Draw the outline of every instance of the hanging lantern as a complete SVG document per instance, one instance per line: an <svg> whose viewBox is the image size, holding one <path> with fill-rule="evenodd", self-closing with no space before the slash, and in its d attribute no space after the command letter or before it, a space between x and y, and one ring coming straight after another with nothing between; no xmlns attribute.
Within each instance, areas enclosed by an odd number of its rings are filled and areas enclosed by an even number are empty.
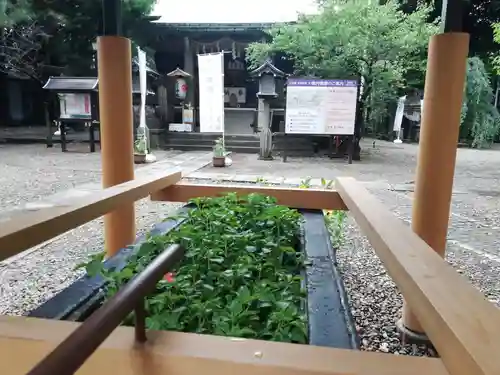
<svg viewBox="0 0 500 375"><path fill-rule="evenodd" d="M183 100L185 99L187 95L188 87L186 80L180 77L176 79L175 90L175 94L178 99Z"/></svg>
<svg viewBox="0 0 500 375"><path fill-rule="evenodd" d="M181 101L185 100L188 92L189 87L186 79L191 77L191 74L188 73L179 68L178 68L173 71L167 74L167 76L171 77L175 77L175 92L176 98L180 99Z"/></svg>

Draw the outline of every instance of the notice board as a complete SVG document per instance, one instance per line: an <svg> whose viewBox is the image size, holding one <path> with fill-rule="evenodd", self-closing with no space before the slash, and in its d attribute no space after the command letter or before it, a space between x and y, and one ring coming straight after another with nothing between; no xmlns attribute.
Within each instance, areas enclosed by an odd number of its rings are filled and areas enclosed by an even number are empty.
<svg viewBox="0 0 500 375"><path fill-rule="evenodd" d="M358 85L357 80L334 80L312 79L292 78L287 81L285 132L289 134L310 134L353 135L355 126Z"/></svg>
<svg viewBox="0 0 500 375"><path fill-rule="evenodd" d="M92 118L91 107L91 98L90 94L86 93L65 93L63 94L59 94L60 114L60 119L78 119L89 120Z"/></svg>

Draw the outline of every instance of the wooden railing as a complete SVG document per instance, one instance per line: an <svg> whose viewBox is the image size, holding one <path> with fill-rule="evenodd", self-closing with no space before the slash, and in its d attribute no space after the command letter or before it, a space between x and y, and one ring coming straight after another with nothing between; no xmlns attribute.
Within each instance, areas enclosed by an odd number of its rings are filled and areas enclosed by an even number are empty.
<svg viewBox="0 0 500 375"><path fill-rule="evenodd" d="M135 340L140 343L147 340L145 325L146 316L144 302L144 297L154 289L156 284L183 256L183 249L178 245L172 245L163 252L139 274L130 281L99 309L94 313L79 327L74 331L46 357L31 370L27 375L70 375L76 372L112 332L126 317L131 311L135 309Z"/></svg>
<svg viewBox="0 0 500 375"><path fill-rule="evenodd" d="M0 225L0 259L4 259L112 210L122 203L136 200L151 194L154 200L167 201L185 201L196 196L212 196L229 191L240 193L259 192L276 197L281 204L299 208L349 209L368 238L396 284L430 337L441 358L419 358L250 340L236 340L212 336L167 332L149 332L147 344L137 346L133 328L118 327L82 366L78 374L99 374L106 373L159 375L164 374L186 375L195 373L214 374L226 373L283 375L328 374L404 374L499 375L500 371L500 311L440 257L406 225L397 219L358 182L350 178L339 178L336 184L338 191L331 190L209 185L191 185L180 182L180 172L172 172L146 179L129 182L97 193L91 197L65 202L53 208L41 209L34 213L23 213ZM81 325L75 323L19 317L0 317L0 363L4 364L2 374L25 374ZM101 341L102 335L92 341L92 348Z"/></svg>

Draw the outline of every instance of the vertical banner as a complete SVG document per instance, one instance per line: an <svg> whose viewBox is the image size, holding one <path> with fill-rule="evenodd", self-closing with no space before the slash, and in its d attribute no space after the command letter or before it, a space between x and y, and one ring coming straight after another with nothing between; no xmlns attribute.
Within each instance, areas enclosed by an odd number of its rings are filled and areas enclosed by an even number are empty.
<svg viewBox="0 0 500 375"><path fill-rule="evenodd" d="M393 131L400 132L401 129L404 112L406 96L402 96L404 97L399 98L394 121Z"/></svg>
<svg viewBox="0 0 500 375"><path fill-rule="evenodd" d="M145 127L146 125L145 107L146 103L147 75L146 72L146 56L145 52L138 48L138 57L139 69L140 87L141 101L140 114L140 118L139 127Z"/></svg>
<svg viewBox="0 0 500 375"><path fill-rule="evenodd" d="M198 55L199 94L200 120L200 132L215 133L221 133L224 137L224 88L223 53L215 53L213 54L204 54Z"/></svg>

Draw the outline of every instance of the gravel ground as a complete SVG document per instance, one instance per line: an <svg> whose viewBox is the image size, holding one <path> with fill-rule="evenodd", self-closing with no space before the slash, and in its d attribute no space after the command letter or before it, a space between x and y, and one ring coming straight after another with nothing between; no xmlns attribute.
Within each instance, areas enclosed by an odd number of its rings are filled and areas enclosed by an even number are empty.
<svg viewBox="0 0 500 375"><path fill-rule="evenodd" d="M500 239L496 234L500 228L500 179L497 171L500 160L500 153L497 149L487 150L458 149L447 249L447 261L485 295L493 303L500 307ZM365 144L363 162L349 165L342 161L335 162L327 159L290 158L289 162L283 163L279 160L265 163L257 160L254 156L234 155L233 166L224 172L233 178L244 175L251 182L258 178L273 181L282 178L299 180L307 177L331 179L341 176L352 176L367 183L367 187L394 214L409 225L411 216L412 194L418 147L405 144L397 146L391 143L377 141L377 146L373 149L370 143ZM379 259L353 219L349 215L345 228L345 242L337 253L338 261L363 350L389 353L433 356L437 353L431 348L402 344L394 323L401 317L402 299L395 285L387 274ZM196 173L196 177L220 174L220 170L208 167Z"/></svg>
<svg viewBox="0 0 500 375"><path fill-rule="evenodd" d="M497 171L500 155L498 151L459 150L458 155L447 252L447 261L473 283L493 303L500 307L500 239L495 235L500 227L500 191L495 190L500 184ZM401 315L402 298L369 243L350 216L345 225L345 240L337 255L353 315L360 337L362 350L399 354L436 355L432 349L402 344L394 324ZM332 179L338 176L353 176L368 183L370 189L396 216L409 223L411 215L412 193L411 189L418 148L412 145L396 145L380 142L376 149L369 148L363 162L349 166L344 163L320 159L291 158L289 163L256 161L255 156L234 155L232 168L222 169L205 168L206 173L253 176L249 181L255 182L257 176L270 180L279 177L308 177ZM59 272L86 260L87 256L102 249L102 228L100 220L96 220L83 226L28 256L10 263L0 263L0 314L22 314L50 297L79 276L76 272ZM91 154L75 154L47 153L38 146L17 146L22 152L13 152L12 146L0 146L0 187L0 202L3 207L11 207L23 202L32 201L79 184L100 180L99 165ZM176 208L176 205L154 203L144 200L137 203L139 228L143 231ZM394 188L399 184L405 185L403 189Z"/></svg>
<svg viewBox="0 0 500 375"><path fill-rule="evenodd" d="M360 340L362 350L398 354L424 356L434 356L436 351L423 345L406 345L401 342L399 333L396 328L395 323L401 316L402 298L392 280L387 274L383 265L377 256L366 238L362 233L352 217L348 217L345 224L345 240L342 247L337 251L337 259L349 300L352 314Z"/></svg>
<svg viewBox="0 0 500 375"><path fill-rule="evenodd" d="M103 250L103 218L94 220L71 231L40 247L35 251L29 251L0 263L0 315L23 315L47 300L82 275L82 271L74 271L75 266L88 260L89 256ZM39 145L0 145L0 205L5 210L24 203L37 201L51 195L83 184L100 181L100 155L96 153L61 153L59 148L47 149ZM136 202L136 215L138 232L143 233L178 208L180 204L172 203L151 202L147 198ZM179 152L160 152L155 154L159 159L183 157Z"/></svg>

